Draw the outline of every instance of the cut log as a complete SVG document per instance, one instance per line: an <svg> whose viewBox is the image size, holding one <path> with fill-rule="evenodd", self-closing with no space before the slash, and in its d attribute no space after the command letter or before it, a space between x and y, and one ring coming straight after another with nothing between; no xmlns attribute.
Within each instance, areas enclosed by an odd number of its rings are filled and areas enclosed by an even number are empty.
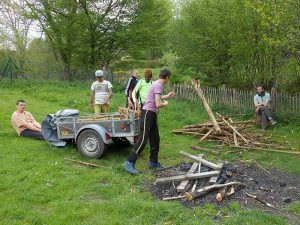
<svg viewBox="0 0 300 225"><path fill-rule="evenodd" d="M200 84L195 80L193 80L192 83L193 88L196 93L201 100L205 109L206 109L207 114L208 114L210 119L213 124L215 131L219 131L221 130L212 112L210 107L205 98L202 89L200 88Z"/></svg>
<svg viewBox="0 0 300 225"><path fill-rule="evenodd" d="M216 155L220 154L220 152L215 150L205 148L197 146L190 146L190 149L195 150L207 151L208 152L214 155Z"/></svg>
<svg viewBox="0 0 300 225"><path fill-rule="evenodd" d="M193 185L191 190L192 192L195 191L198 181L196 180L195 179L194 185ZM199 163L198 168L198 173L200 173L201 169L201 163ZM201 154L198 155L201 156Z"/></svg>
<svg viewBox="0 0 300 225"><path fill-rule="evenodd" d="M186 186L188 185L189 180L184 180L186 181L182 181L180 184L180 185L177 186L177 191L180 192L184 192L186 190ZM193 163L192 167L189 169L188 174L194 173L197 169L199 164L195 162L196 163Z"/></svg>
<svg viewBox="0 0 300 225"><path fill-rule="evenodd" d="M187 153L183 151L180 151L180 154L184 155L196 161L197 162L202 163L202 164L211 168L215 170L221 170L222 166L218 165L208 161L197 156L195 156L191 154Z"/></svg>
<svg viewBox="0 0 300 225"><path fill-rule="evenodd" d="M170 177L166 177L158 178L154 183L155 185L158 184L173 182L187 180L192 180L200 178L204 178L214 176L218 174L218 171L208 171L210 172L197 173L191 174L179 175Z"/></svg>
<svg viewBox="0 0 300 225"><path fill-rule="evenodd" d="M230 183L222 184L215 184L210 186L204 187L199 189L194 192L190 192L186 193L187 200L191 201L208 193L211 191L229 186L233 186L235 185L243 187L246 185L240 182L228 182Z"/></svg>
<svg viewBox="0 0 300 225"><path fill-rule="evenodd" d="M227 192L228 194L231 189L235 190L234 189L231 185L231 188L230 186L226 186L228 187L224 187L218 194L217 192L216 199L218 202L224 201L222 200L227 196ZM233 192L232 195L234 192L233 190Z"/></svg>
<svg viewBox="0 0 300 225"><path fill-rule="evenodd" d="M244 192L246 196L253 198L260 202L266 206L271 208L275 208L275 206L271 204L266 202L265 200L261 199L257 196L246 192Z"/></svg>

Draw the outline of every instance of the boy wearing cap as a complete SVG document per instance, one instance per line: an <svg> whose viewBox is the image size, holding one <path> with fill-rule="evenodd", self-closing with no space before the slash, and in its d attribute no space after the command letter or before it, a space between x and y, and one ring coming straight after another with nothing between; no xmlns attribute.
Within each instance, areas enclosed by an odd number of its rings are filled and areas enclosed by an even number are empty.
<svg viewBox="0 0 300 225"><path fill-rule="evenodd" d="M109 101L112 95L112 87L113 87L111 83L103 78L104 74L102 70L98 70L95 72L95 76L97 80L92 84L91 88L92 92L91 93L90 100L91 108L95 108L95 114L104 113L110 112L109 111Z"/></svg>

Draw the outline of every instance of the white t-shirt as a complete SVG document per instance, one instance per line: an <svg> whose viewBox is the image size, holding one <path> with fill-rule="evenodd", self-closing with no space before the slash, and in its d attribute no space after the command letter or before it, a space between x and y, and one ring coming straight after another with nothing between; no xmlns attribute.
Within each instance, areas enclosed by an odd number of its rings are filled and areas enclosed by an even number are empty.
<svg viewBox="0 0 300 225"><path fill-rule="evenodd" d="M258 104L259 105L265 103L267 101L271 100L270 94L266 92L265 91L265 95L263 96L259 96L257 93L254 97L254 104ZM271 102L268 102L268 106L270 103Z"/></svg>
<svg viewBox="0 0 300 225"><path fill-rule="evenodd" d="M91 90L95 91L95 104L104 104L106 101L109 94L109 89L113 87L111 83L109 81L105 80L104 80L101 82L96 81L92 84L91 89Z"/></svg>

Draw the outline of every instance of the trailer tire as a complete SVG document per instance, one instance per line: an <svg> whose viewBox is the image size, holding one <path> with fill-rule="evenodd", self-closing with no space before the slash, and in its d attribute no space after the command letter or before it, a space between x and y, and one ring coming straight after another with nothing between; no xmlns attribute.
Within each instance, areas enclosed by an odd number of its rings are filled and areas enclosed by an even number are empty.
<svg viewBox="0 0 300 225"><path fill-rule="evenodd" d="M104 143L102 138L100 134L96 131L92 129L86 129L81 132L78 137L77 142L77 147L80 153L84 156L91 158L100 158L105 152L108 146Z"/></svg>

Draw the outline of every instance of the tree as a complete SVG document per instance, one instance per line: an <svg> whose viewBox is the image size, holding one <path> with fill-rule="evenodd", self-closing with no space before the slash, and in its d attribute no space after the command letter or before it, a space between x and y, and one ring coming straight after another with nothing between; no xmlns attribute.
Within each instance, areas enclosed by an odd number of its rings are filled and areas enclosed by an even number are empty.
<svg viewBox="0 0 300 225"><path fill-rule="evenodd" d="M2 47L12 50L11 53L14 54L18 64L22 71L24 70L27 59L27 49L29 41L28 33L30 28L32 24L32 20L28 19L23 15L27 8L24 3L25 2L14 0L2 0L0 3L0 33L2 41Z"/></svg>
<svg viewBox="0 0 300 225"><path fill-rule="evenodd" d="M276 1L266 0L229 0L227 1L215 0L206 1L202 0L189 0L185 1L179 16L175 21L174 26L177 33L176 37L172 37L173 48L175 52L179 57L179 67L196 77L201 79L211 85L218 85L225 84L233 87L246 88L251 88L258 83L264 83L269 89L276 86L276 88L287 89L288 85L294 83L294 87L299 90L300 85L295 85L295 83L300 84L299 68L300 30L299 22L300 16L299 6L299 1L293 0L286 1L280 0Z"/></svg>

